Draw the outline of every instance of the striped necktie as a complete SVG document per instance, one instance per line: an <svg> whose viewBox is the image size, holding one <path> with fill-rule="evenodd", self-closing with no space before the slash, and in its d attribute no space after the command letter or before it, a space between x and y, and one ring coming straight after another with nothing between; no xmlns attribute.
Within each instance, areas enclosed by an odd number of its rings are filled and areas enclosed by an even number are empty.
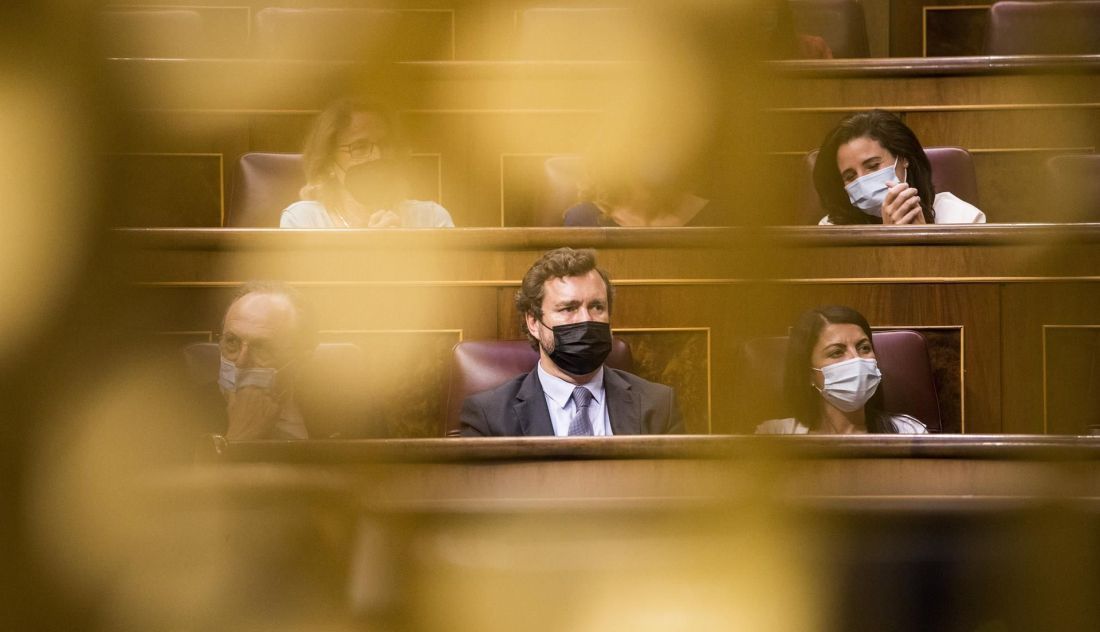
<svg viewBox="0 0 1100 632"><path fill-rule="evenodd" d="M574 387L571 398L574 403L576 411L568 429L568 436L593 436L593 431L592 424L589 418L588 408L593 398L591 392L583 386Z"/></svg>

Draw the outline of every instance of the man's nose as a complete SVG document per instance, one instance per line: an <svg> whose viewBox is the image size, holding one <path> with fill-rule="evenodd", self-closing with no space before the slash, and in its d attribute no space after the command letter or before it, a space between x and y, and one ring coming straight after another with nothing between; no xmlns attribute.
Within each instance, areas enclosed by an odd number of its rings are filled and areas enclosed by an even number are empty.
<svg viewBox="0 0 1100 632"><path fill-rule="evenodd" d="M253 364L252 356L249 344L245 341L242 341L240 345L240 349L234 362L235 366L239 368L251 368Z"/></svg>

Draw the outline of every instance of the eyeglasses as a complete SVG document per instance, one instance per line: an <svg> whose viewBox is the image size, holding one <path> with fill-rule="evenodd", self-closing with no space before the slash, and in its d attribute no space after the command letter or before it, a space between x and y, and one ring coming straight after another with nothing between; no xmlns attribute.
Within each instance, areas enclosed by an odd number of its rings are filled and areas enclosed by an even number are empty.
<svg viewBox="0 0 1100 632"><path fill-rule="evenodd" d="M217 339L221 353L228 359L235 359L246 346L254 363L264 367L276 367L286 358L289 350L283 346L276 346L268 342L243 339L235 334L229 332L225 332L217 335Z"/></svg>
<svg viewBox="0 0 1100 632"><path fill-rule="evenodd" d="M338 146L339 149L348 153L353 160L381 158L381 147L375 143L364 139L348 144Z"/></svg>

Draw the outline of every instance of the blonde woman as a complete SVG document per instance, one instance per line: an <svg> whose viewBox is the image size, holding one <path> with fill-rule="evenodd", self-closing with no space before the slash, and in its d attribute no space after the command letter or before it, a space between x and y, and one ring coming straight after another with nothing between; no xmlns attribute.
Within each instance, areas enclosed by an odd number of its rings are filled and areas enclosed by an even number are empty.
<svg viewBox="0 0 1100 632"><path fill-rule="evenodd" d="M453 222L447 210L435 202L408 199L407 152L399 143L392 115L382 105L365 100L345 99L333 103L318 115L307 137L303 153L304 168L307 182L300 192L301 199L283 210L279 226L286 228L381 228L386 227L427 228L454 227Z"/></svg>

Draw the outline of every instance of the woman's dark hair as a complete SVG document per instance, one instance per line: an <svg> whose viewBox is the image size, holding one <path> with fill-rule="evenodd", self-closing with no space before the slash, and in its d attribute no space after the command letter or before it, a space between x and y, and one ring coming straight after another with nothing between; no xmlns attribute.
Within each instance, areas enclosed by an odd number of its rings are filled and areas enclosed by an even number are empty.
<svg viewBox="0 0 1100 632"><path fill-rule="evenodd" d="M908 160L907 182L917 189L925 221L929 224L934 223L935 217L933 203L936 192L932 180L932 169L924 149L911 129L897 115L881 110L872 110L851 115L842 120L826 137L819 150L813 172L814 184L823 208L832 224L854 224L881 223L881 218L866 214L851 204L837 165L837 152L841 146L857 138L867 137L877 141L894 156Z"/></svg>
<svg viewBox="0 0 1100 632"><path fill-rule="evenodd" d="M790 333L787 351L784 379L784 395L789 407L794 411L795 419L803 425L812 429L818 425L822 397L813 384L810 376L812 352L826 324L853 324L859 326L873 346L872 332L867 320L857 311L847 306L823 306L806 311L799 318ZM896 433L896 429L890 420L890 415L883 410L884 391L882 383L865 406L865 419L868 433Z"/></svg>

